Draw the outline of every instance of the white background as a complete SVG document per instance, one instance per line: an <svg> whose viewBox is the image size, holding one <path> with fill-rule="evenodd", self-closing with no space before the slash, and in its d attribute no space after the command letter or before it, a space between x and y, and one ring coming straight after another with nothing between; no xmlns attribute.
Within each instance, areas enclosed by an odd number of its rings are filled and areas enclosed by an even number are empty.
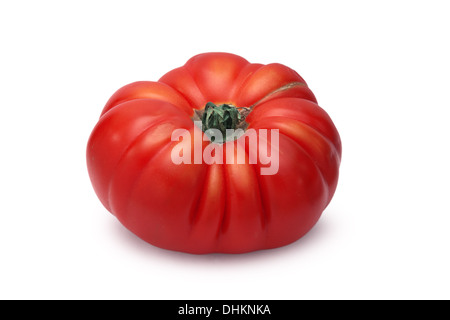
<svg viewBox="0 0 450 320"><path fill-rule="evenodd" d="M192 1L2 1L0 5L0 142L0 299L403 299L450 299L450 151L450 22L448 1ZM253 62L286 64L300 73L317 96L319 103L332 117L343 141L343 159L338 189L333 200L314 229L301 240L284 248L241 255L191 255L158 249L142 241L129 232L100 204L91 186L85 164L85 150L88 137L107 99L119 87L136 80L156 80L166 72L181 65L193 55L209 51L224 51L238 54Z"/></svg>

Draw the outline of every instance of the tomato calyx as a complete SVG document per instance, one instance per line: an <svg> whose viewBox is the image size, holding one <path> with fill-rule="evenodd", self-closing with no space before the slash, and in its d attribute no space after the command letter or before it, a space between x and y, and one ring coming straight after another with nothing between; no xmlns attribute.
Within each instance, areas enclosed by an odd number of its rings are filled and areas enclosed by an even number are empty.
<svg viewBox="0 0 450 320"><path fill-rule="evenodd" d="M251 110L248 108L239 108L231 104L223 104L217 105L209 101L206 105L200 118L202 123L202 130L207 134L213 130L219 130L224 140L220 141L215 141L214 135L211 136L211 142L222 143L228 141L230 137L235 138L235 131L239 129L245 130L247 126L245 119Z"/></svg>
<svg viewBox="0 0 450 320"><path fill-rule="evenodd" d="M205 107L202 119L203 130L205 131L211 129L218 129L226 139L226 130L229 129L235 130L239 121L241 120L241 116L237 108L231 105L227 104L216 105L212 102L208 102Z"/></svg>

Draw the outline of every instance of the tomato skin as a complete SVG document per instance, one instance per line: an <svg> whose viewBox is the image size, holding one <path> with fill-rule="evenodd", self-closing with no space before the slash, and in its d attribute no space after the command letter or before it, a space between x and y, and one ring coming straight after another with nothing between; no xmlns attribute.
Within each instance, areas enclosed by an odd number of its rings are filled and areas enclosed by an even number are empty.
<svg viewBox="0 0 450 320"><path fill-rule="evenodd" d="M336 190L342 149L339 134L327 113L318 106L314 95L297 72L281 64L253 64L239 56L227 53L205 53L193 57L183 66L168 72L158 82L144 81L132 83L121 88L108 100L89 139L87 147L87 166L93 187L102 204L127 228L145 241L162 248L198 254L218 252L227 253L241 253L283 246L298 240L313 227L332 198ZM263 163L249 164L248 160L242 164L173 164L171 157L172 148L179 143L193 146L193 141L171 141L172 131L185 128L192 136L203 133L192 121L196 110L202 110L209 101L218 104L228 104L252 109L245 120L249 129L279 129L279 169L274 175L260 175ZM251 153L244 135L238 139L232 148L234 155L243 154L247 160ZM211 142L203 141L201 147L202 152ZM224 160L233 155L225 152L223 156ZM233 141L221 145L224 149ZM271 141L270 131L266 141Z"/></svg>

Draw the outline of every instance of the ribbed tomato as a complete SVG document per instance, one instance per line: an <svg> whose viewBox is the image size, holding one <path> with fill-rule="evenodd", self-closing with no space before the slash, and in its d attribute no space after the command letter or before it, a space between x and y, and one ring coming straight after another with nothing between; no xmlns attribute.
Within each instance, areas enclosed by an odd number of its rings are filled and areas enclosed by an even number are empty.
<svg viewBox="0 0 450 320"><path fill-rule="evenodd" d="M312 92L297 72L281 64L253 64L239 56L227 53L205 53L193 57L183 66L167 73L158 82L144 81L132 83L121 88L109 99L90 137L87 148L87 165L92 184L101 202L127 228L145 241L162 248L193 253L240 253L286 245L300 238L313 227L330 201L336 189L341 155L341 142L338 132L328 114L319 106ZM241 134L230 140L212 142L210 136L203 136L199 123L224 133L224 129L241 129ZM265 149L273 156L275 172L263 175L261 170L269 165L254 147ZM174 139L173 133L181 131L189 133L192 138ZM193 161L174 162L174 148L185 158ZM256 133L257 145L251 143L250 132ZM194 136L201 137L200 144L195 145Z"/></svg>

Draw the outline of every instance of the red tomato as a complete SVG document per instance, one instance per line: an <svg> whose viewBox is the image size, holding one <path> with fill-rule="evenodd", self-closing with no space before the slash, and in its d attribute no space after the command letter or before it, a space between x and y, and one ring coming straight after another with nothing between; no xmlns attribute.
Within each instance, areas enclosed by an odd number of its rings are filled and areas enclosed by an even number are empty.
<svg viewBox="0 0 450 320"><path fill-rule="evenodd" d="M193 57L183 66L167 73L157 82L144 81L132 83L121 88L109 99L90 137L87 148L87 165L92 184L101 202L128 229L144 240L158 247L197 254L217 252L228 253L240 253L283 246L299 239L313 227L330 201L336 189L341 155L341 143L339 135L328 114L318 106L314 95L297 72L281 64L253 64L236 55L225 53L205 53ZM209 147L223 148L224 163L194 163L195 152L187 156L193 159L192 163L175 164L171 155L176 146L195 147L193 140L183 139L172 141L172 134L177 129L183 129L194 136L202 133L192 120L206 119L204 109L208 102L225 105L240 118L234 121L246 132L235 141L219 142L204 141L199 145L201 153ZM267 141L266 149L276 144L270 139L275 136L271 129L279 129L278 141L275 150L279 157L276 174L262 175L260 169L267 167L259 157L255 164L248 161L254 150L249 149L250 139L246 137L251 128L256 132L258 141ZM230 163L225 161L240 152L243 163ZM267 140L261 139L260 129L268 129Z"/></svg>

